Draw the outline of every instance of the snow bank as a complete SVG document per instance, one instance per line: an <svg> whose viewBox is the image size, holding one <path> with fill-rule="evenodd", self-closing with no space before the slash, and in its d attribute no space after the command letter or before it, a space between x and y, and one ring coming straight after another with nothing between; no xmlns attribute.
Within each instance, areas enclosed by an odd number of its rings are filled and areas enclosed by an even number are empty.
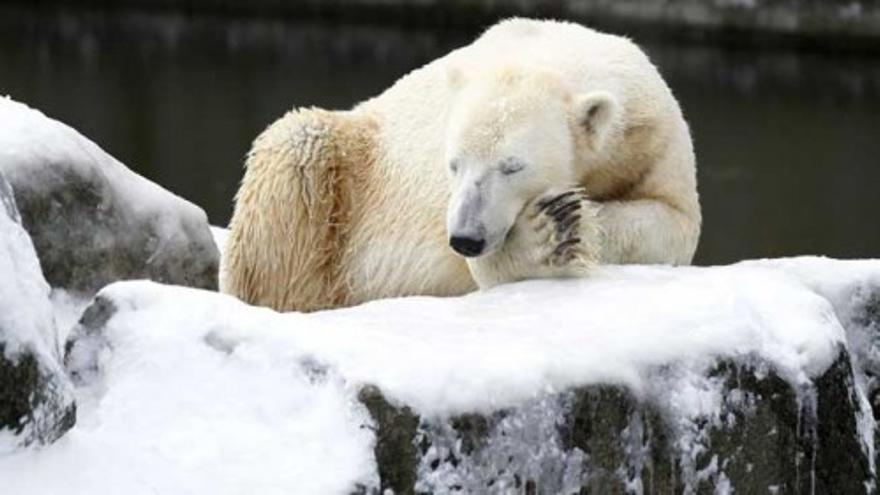
<svg viewBox="0 0 880 495"><path fill-rule="evenodd" d="M117 300L131 301L138 310L129 325L198 327L231 346L259 347L265 352L310 356L336 369L351 382L380 384L387 397L414 406L420 414L435 415L494 410L546 392L586 383L623 383L640 392L647 392L645 370L676 360L702 367L718 356L758 355L775 364L780 373L797 383L826 369L844 340L844 332L828 301L784 271L746 264L712 269L632 267L610 268L593 280L530 281L454 299L417 297L372 302L355 308L309 314L277 314L248 307L231 298L137 284L113 286L106 294ZM862 268L880 272L880 264L866 263ZM161 319L151 324L141 320L146 314ZM174 304L187 308L185 314L172 310Z"/></svg>
<svg viewBox="0 0 880 495"><path fill-rule="evenodd" d="M316 374L305 371L297 361L255 352L234 351L211 339L202 327L183 328L167 318L159 317L134 331L126 322L107 329L112 348L102 354L103 381L79 387L80 412L77 427L49 449L0 458L0 478L6 493L129 494L173 493L178 494L306 494L343 493L361 479L368 481L374 471L369 430L359 428L367 420L345 392L340 379L332 373ZM208 308L202 305L191 308L198 315ZM223 323L216 319L209 326ZM193 295L182 289L181 295Z"/></svg>
<svg viewBox="0 0 880 495"><path fill-rule="evenodd" d="M0 477L13 493L166 493L343 493L357 485L377 487L371 419L356 397L364 384L375 384L392 403L406 404L423 419L469 413L484 414L522 404L539 404L522 414L538 415L549 394L592 384L617 384L681 417L720 418L723 385L707 371L725 357L763 363L799 391L828 369L847 344L847 331L835 309L849 307L852 299L880 285L880 261L839 261L804 258L777 262L751 262L713 268L610 267L592 280L529 281L457 298L415 297L372 302L355 308L307 314L283 314L248 306L226 295L144 282L120 282L104 289L99 296L112 311L79 329L82 345L71 354L70 369L80 377L80 420L73 431L49 449L0 457ZM720 467L708 474L690 473L723 481ZM694 463L699 458L699 438L694 438ZM552 413L548 418L547 432L555 432ZM539 435L523 429L523 439Z"/></svg>

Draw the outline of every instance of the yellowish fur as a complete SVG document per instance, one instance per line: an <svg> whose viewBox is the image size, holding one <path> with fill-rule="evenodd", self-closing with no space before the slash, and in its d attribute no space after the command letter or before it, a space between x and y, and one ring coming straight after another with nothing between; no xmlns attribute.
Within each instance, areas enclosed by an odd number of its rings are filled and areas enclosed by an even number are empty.
<svg viewBox="0 0 880 495"><path fill-rule="evenodd" d="M349 247L350 225L364 207L364 198L369 195L370 171L373 161L375 124L367 117L333 113L315 109L290 112L267 128L255 141L246 161L246 172L239 190L226 248L221 284L228 291L250 303L279 309L309 311L349 304L350 292L342 262Z"/></svg>

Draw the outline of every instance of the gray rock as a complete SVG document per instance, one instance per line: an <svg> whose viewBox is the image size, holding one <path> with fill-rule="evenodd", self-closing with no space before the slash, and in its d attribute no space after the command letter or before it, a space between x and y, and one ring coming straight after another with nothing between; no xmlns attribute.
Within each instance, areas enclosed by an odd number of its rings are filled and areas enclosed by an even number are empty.
<svg viewBox="0 0 880 495"><path fill-rule="evenodd" d="M540 398L525 404L488 415L472 414L448 418L420 418L405 406L388 403L374 386L363 389L359 397L374 418L377 440L375 449L382 490L391 489L397 494L462 492L467 493L709 493L725 485L740 493L864 493L873 476L869 451L858 425L863 412L854 384L853 372L848 353L842 349L832 366L811 383L795 388L762 363L753 359L719 360L705 378L720 385L722 401L720 408L705 416L682 417L664 403L662 395L640 398L621 385L594 385ZM658 376L673 371L658 368Z"/></svg>
<svg viewBox="0 0 880 495"><path fill-rule="evenodd" d="M34 444L47 444L53 442L74 426L76 419L76 407L69 382L54 362L49 362L49 358L36 350L30 349L17 352L13 358L6 353L6 343L1 340L5 338L0 330L0 433L7 429L14 437L12 447L22 447ZM10 447L0 440L0 452Z"/></svg>
<svg viewBox="0 0 880 495"><path fill-rule="evenodd" d="M98 360L100 352L108 347L103 331L105 325L117 311L117 306L109 299L99 293L84 312L78 323L69 335L65 344L64 362L65 368L73 381L78 386L86 386L93 383L100 373Z"/></svg>
<svg viewBox="0 0 880 495"><path fill-rule="evenodd" d="M4 274L0 282L0 452L28 445L49 443L57 439L73 426L77 414L70 382L60 366L55 325L48 297L49 287L39 270L39 263L29 238L17 220L19 216L8 184L0 173L0 273Z"/></svg>
<svg viewBox="0 0 880 495"><path fill-rule="evenodd" d="M376 424L376 444L374 449L380 478L382 485L382 490L391 489L400 494L411 493L415 486L418 462L421 455L414 442L419 428L419 418L406 406L398 407L391 404L383 397L379 389L373 386L366 386L359 392L358 399L365 405Z"/></svg>
<svg viewBox="0 0 880 495"><path fill-rule="evenodd" d="M0 168L11 184L24 226L32 238L47 280L52 286L91 295L107 284L117 280L147 278L160 282L216 290L219 252L214 243L204 211L132 172L76 131L25 106L7 99L0 100Z"/></svg>

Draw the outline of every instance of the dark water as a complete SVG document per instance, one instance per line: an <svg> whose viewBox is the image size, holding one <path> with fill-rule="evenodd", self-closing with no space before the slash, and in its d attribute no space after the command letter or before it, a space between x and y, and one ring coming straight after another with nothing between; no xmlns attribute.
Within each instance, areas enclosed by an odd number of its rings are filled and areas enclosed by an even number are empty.
<svg viewBox="0 0 880 495"><path fill-rule="evenodd" d="M244 155L252 139L272 120L294 105L345 108L382 90L402 74L469 40L475 33L444 33L361 26L332 26L268 20L235 21L217 18L188 18L179 16L40 13L0 9L0 93L9 94L78 129L133 169L204 208L215 225L228 221ZM880 257L880 59L876 56L743 51L690 45L675 45L637 39L651 55L682 103L696 142L705 228L696 260L702 264L730 262L746 258L820 253L837 257Z"/></svg>

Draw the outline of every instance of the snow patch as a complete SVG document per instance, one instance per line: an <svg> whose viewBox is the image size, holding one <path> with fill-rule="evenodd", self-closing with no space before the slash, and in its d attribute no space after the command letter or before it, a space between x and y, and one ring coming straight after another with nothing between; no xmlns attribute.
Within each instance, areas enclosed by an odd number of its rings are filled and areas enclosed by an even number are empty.
<svg viewBox="0 0 880 495"><path fill-rule="evenodd" d="M228 228L219 227L215 226L211 226L210 228L212 236L217 247L220 252L222 257L230 231Z"/></svg>
<svg viewBox="0 0 880 495"><path fill-rule="evenodd" d="M417 473L416 492L437 494L468 493L505 494L521 491L522 477L533 481L549 493L577 493L589 474L583 471L586 454L578 449L567 450L562 443L558 429L570 407L571 396L543 396L528 402L509 414L505 414L487 433L484 443L475 453L469 442L482 440L465 438L448 423L444 422L423 426L415 443L418 445L430 438L431 446L419 462ZM488 479L494 480L490 487L485 485Z"/></svg>
<svg viewBox="0 0 880 495"><path fill-rule="evenodd" d="M71 331L76 325L88 305L92 302L92 298L59 288L51 289L50 298L56 325L58 329L58 345L61 346L67 339Z"/></svg>
<svg viewBox="0 0 880 495"><path fill-rule="evenodd" d="M11 210L0 211L0 289L0 302L2 306L0 313L0 342L5 345L5 354L7 358L15 358L24 348L58 357L56 330L52 318L53 311L49 300L50 287L43 277L35 250L30 238L22 226L16 222L17 212L14 208L14 202L9 201ZM5 180L0 174L0 183L5 184ZM13 211L14 215L6 214Z"/></svg>

